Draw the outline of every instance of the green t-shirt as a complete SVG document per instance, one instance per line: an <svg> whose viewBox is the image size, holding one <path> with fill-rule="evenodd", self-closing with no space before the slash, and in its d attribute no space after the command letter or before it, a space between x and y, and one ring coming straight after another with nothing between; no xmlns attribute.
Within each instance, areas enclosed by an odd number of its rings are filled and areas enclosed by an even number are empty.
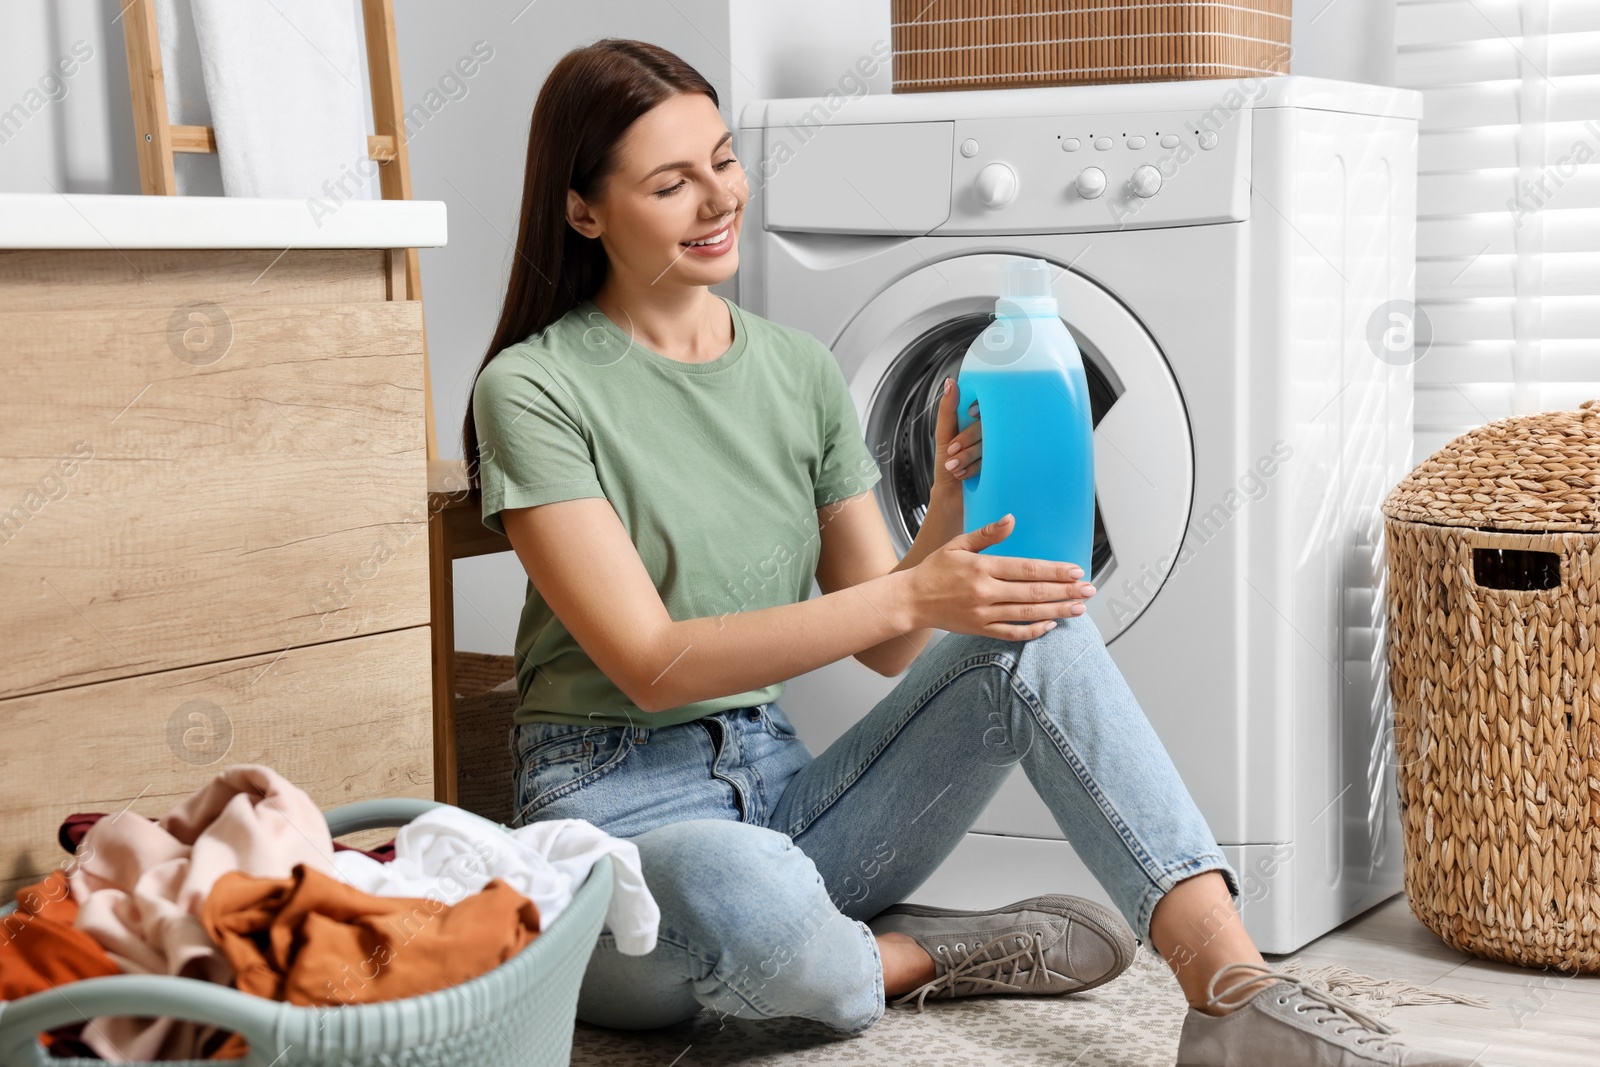
<svg viewBox="0 0 1600 1067"><path fill-rule="evenodd" d="M481 451L482 520L488 528L504 534L500 511L575 498L602 497L610 500L674 621L796 603L808 598L820 555L818 508L870 489L882 476L863 439L854 403L836 359L823 343L802 331L746 312L724 297L733 317L734 343L722 356L704 363L686 363L649 351L586 300L546 329L496 354L477 380L471 399ZM785 683L698 701L652 715L642 712L600 671L529 581L514 646L519 702L515 721L667 726L730 708L776 701Z"/></svg>

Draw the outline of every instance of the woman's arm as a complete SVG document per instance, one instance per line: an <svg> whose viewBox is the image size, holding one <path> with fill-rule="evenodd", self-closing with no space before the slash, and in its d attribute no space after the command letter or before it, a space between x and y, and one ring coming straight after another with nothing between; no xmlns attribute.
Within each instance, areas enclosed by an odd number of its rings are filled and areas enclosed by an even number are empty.
<svg viewBox="0 0 1600 1067"><path fill-rule="evenodd" d="M962 531L962 510L959 495L952 506L947 493L960 494L959 484L948 490L936 486L923 522L908 552L894 563L894 549L872 491L817 509L823 547L816 574L817 585L826 594L855 587L881 575L907 572ZM913 628L853 654L855 659L881 675L891 678L902 673L924 648L934 632L932 627Z"/></svg>
<svg viewBox="0 0 1600 1067"><path fill-rule="evenodd" d="M890 645L916 629L907 565L836 591L793 604L674 622L611 503L606 498L589 497L501 511L506 533L534 586L596 665L643 711L653 712L784 681L866 649Z"/></svg>
<svg viewBox="0 0 1600 1067"><path fill-rule="evenodd" d="M817 583L825 593L848 588L881 574L907 572L964 531L964 501L962 481L981 469L982 429L978 402L974 400L968 409L973 421L961 431L957 414L958 392L952 379L945 380L935 421L935 474L924 519L906 555L895 564L893 545L871 492L862 493L818 510L823 546L817 570ZM854 654L857 660L887 678L899 675L918 656L933 634L933 627L920 627ZM954 455L955 468L944 465Z"/></svg>

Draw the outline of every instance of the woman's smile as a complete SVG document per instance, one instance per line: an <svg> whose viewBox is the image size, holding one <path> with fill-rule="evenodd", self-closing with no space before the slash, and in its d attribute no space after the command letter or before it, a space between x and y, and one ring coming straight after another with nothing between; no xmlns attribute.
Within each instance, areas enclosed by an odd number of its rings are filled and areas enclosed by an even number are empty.
<svg viewBox="0 0 1600 1067"><path fill-rule="evenodd" d="M734 244L734 220L732 218L719 229L705 236L680 243L681 247L691 254L706 257L716 257L725 254Z"/></svg>

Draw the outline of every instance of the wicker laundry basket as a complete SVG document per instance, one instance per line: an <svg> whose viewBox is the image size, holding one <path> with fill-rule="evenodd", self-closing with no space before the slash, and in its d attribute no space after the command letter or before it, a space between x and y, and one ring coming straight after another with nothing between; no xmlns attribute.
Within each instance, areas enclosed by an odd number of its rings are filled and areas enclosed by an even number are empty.
<svg viewBox="0 0 1600 1067"><path fill-rule="evenodd" d="M1577 409L1502 419L1453 439L1400 482L1385 501L1389 669L1405 847L1405 885L1413 913L1450 945L1479 956L1517 964L1600 972L1600 559L1600 402L1591 399Z"/></svg>
<svg viewBox="0 0 1600 1067"><path fill-rule="evenodd" d="M1291 0L891 0L892 92L906 92L1248 77L1289 73Z"/></svg>
<svg viewBox="0 0 1600 1067"><path fill-rule="evenodd" d="M457 650L454 663L455 683L455 728L458 806L496 822L509 825L514 815L514 785L515 763L511 746L513 717L520 701L513 656Z"/></svg>
<svg viewBox="0 0 1600 1067"><path fill-rule="evenodd" d="M167 976L123 975L86 979L10 1002L0 1002L0 1064L11 1067L103 1067L103 1059L54 1058L36 1041L39 1032L100 1015L167 1016L205 1022L245 1035L250 1049L246 1058L131 1063L130 1067L399 1067L564 1067L570 1059L578 992L612 895L612 867L609 857L602 857L566 908L519 953L493 970L448 989L404 999L326 1009L294 1006L202 980ZM400 825L438 804L431 800L397 798L358 802L330 810L325 815L334 837L362 830ZM0 915L14 911L14 901Z"/></svg>

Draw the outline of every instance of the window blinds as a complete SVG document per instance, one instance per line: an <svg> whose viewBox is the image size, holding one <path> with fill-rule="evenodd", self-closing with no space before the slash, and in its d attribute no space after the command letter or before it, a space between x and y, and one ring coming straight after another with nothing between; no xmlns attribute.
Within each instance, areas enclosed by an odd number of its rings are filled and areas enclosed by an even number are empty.
<svg viewBox="0 0 1600 1067"><path fill-rule="evenodd" d="M1577 406L1584 399L1600 396L1600 0L1398 0L1396 12L1396 84L1421 91L1425 100L1419 140L1416 302L1432 323L1432 346L1415 366L1415 458L1419 461L1464 430L1509 415Z"/></svg>

